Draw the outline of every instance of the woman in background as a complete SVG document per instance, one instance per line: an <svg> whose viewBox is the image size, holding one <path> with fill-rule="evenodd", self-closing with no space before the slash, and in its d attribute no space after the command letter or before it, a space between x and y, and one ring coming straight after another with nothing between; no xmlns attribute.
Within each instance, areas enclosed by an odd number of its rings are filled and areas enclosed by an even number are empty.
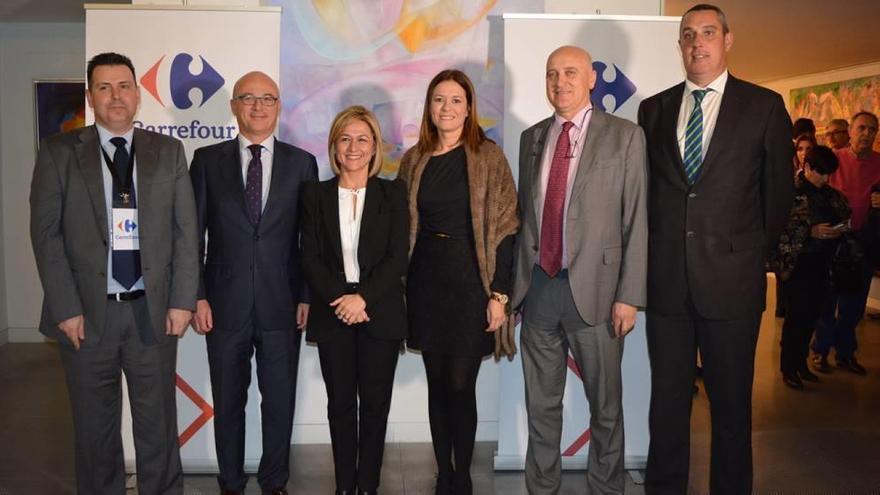
<svg viewBox="0 0 880 495"><path fill-rule="evenodd" d="M508 296L512 284L513 240L518 227L517 198L511 171L501 149L486 137L477 120L476 96L471 81L460 70L444 70L435 76L428 86L418 143L402 158L399 176L407 183L410 215L410 244L412 252L407 284L407 301L409 320L408 347L421 351L426 371L429 395L429 417L438 472L436 494L469 494L473 491L470 471L477 421L475 384L482 359L496 349L493 336L506 320Z"/></svg>
<svg viewBox="0 0 880 495"><path fill-rule="evenodd" d="M328 181L304 184L301 229L302 267L311 289L312 301L306 339L317 343L321 369L328 396L328 414L338 495L377 494L395 370L401 341L406 335L406 317L402 281L407 269L408 209L403 184L376 178L383 164L381 131L376 117L362 106L351 106L337 115L331 127L328 146L330 165L336 176Z"/></svg>

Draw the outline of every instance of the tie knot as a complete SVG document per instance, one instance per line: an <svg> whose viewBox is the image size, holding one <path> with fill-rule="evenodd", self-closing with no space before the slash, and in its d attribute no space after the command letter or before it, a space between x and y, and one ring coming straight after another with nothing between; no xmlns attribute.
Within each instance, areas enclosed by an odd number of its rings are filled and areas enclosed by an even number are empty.
<svg viewBox="0 0 880 495"><path fill-rule="evenodd" d="M565 133L569 132L572 127L574 126L573 122L569 121L567 121L562 124L562 132Z"/></svg>
<svg viewBox="0 0 880 495"><path fill-rule="evenodd" d="M706 95L710 90L708 89L696 89L698 90L693 90L692 94L694 97L695 101L697 105L700 105L702 101Z"/></svg>
<svg viewBox="0 0 880 495"><path fill-rule="evenodd" d="M126 146L127 142L126 138L120 137L114 137L110 139L111 143L118 148L123 148Z"/></svg>
<svg viewBox="0 0 880 495"><path fill-rule="evenodd" d="M257 144L253 144L248 146L248 148L251 152L253 158L259 159L261 155L262 147L261 145Z"/></svg>

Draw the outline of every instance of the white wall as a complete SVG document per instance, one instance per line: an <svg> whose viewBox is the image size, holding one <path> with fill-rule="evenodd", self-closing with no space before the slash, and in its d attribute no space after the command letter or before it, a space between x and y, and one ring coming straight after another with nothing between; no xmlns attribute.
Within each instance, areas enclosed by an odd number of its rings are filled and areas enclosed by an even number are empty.
<svg viewBox="0 0 880 495"><path fill-rule="evenodd" d="M569 14L581 14L592 15L596 14L613 15L662 15L664 1L660 0L544 0L544 12L548 13Z"/></svg>
<svg viewBox="0 0 880 495"><path fill-rule="evenodd" d="M790 107L789 96L792 89L799 88L821 84L858 78L880 74L880 61L839 69L793 77L784 79L762 82L761 85L780 93L783 97L787 107Z"/></svg>
<svg viewBox="0 0 880 495"><path fill-rule="evenodd" d="M42 294L30 244L28 195L35 156L33 79L84 78L84 40L85 26L81 23L8 23L0 25L0 119L0 211L0 232L2 239L0 254L0 317L4 314L10 342L43 341L41 335L37 332Z"/></svg>

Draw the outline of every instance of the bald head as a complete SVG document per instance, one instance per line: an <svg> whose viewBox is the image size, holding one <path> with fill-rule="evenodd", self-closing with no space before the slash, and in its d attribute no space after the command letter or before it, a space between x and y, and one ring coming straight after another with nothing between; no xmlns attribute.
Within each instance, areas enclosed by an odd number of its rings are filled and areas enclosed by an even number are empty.
<svg viewBox="0 0 880 495"><path fill-rule="evenodd" d="M278 101L279 93L278 86L269 76L262 72L254 71L244 75L235 83L231 103L231 109L237 120L240 134L255 144L260 144L273 134L277 123L280 106ZM242 99L247 96L254 98Z"/></svg>
<svg viewBox="0 0 880 495"><path fill-rule="evenodd" d="M596 82L596 73L592 67L591 55L585 50L579 47L570 45L560 47L553 51L548 58L546 66L546 90L548 99L558 115L569 121L582 110L588 106L590 101L590 93Z"/></svg>

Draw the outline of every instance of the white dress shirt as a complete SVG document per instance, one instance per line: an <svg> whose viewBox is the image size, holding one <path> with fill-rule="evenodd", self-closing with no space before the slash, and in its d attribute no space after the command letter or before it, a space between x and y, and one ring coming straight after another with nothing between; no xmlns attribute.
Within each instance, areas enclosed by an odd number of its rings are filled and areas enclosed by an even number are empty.
<svg viewBox="0 0 880 495"><path fill-rule="evenodd" d="M366 188L352 189L338 187L340 235L345 275L347 283L359 283L359 278L358 250L360 229L365 200Z"/></svg>
<svg viewBox="0 0 880 495"><path fill-rule="evenodd" d="M584 146L592 113L592 105L588 105L574 116L571 120L573 124L569 131L571 157L569 161L565 202L563 208L563 219L567 218L568 209L574 182ZM536 206L538 232L541 232L543 209L548 181L557 142L562 130L562 126L567 120L555 113L554 120L549 129L545 138L541 163L540 192ZM563 221L562 244L562 269L568 269L565 223ZM540 252L536 259L540 260Z"/></svg>
<svg viewBox="0 0 880 495"><path fill-rule="evenodd" d="M682 98L681 108L679 112L677 126L677 138L682 158L684 157L685 139L686 128L688 119L695 106L695 100L692 94L695 89L709 89L702 101L701 106L703 114L703 138L701 159L705 159L706 154L717 120L724 91L728 77L728 70L723 73L705 87L701 87L689 80L686 80Z"/></svg>
<svg viewBox="0 0 880 495"><path fill-rule="evenodd" d="M112 203L113 181L109 168L113 164L107 164L102 152L100 158L102 166L102 174L105 204L107 217L108 241L107 272L107 294L116 294L130 291L113 278L112 260L113 238L112 223L113 219L112 212ZM133 128L121 135L116 135L99 125L95 124L98 132L100 145L112 160L116 151L116 146L109 141L115 137L123 137L126 141L126 150L131 154L133 135ZM137 156L132 170L136 204L139 204L140 199L137 195ZM130 290L135 291L144 289L143 277L140 277Z"/></svg>
<svg viewBox="0 0 880 495"><path fill-rule="evenodd" d="M271 181L275 139L272 135L262 143L253 143L240 134L238 136L241 161L243 185L246 187L247 183L247 170L253 155L248 148L251 144L261 144L262 182L261 193L262 191L261 209L265 208L269 192Z"/></svg>

